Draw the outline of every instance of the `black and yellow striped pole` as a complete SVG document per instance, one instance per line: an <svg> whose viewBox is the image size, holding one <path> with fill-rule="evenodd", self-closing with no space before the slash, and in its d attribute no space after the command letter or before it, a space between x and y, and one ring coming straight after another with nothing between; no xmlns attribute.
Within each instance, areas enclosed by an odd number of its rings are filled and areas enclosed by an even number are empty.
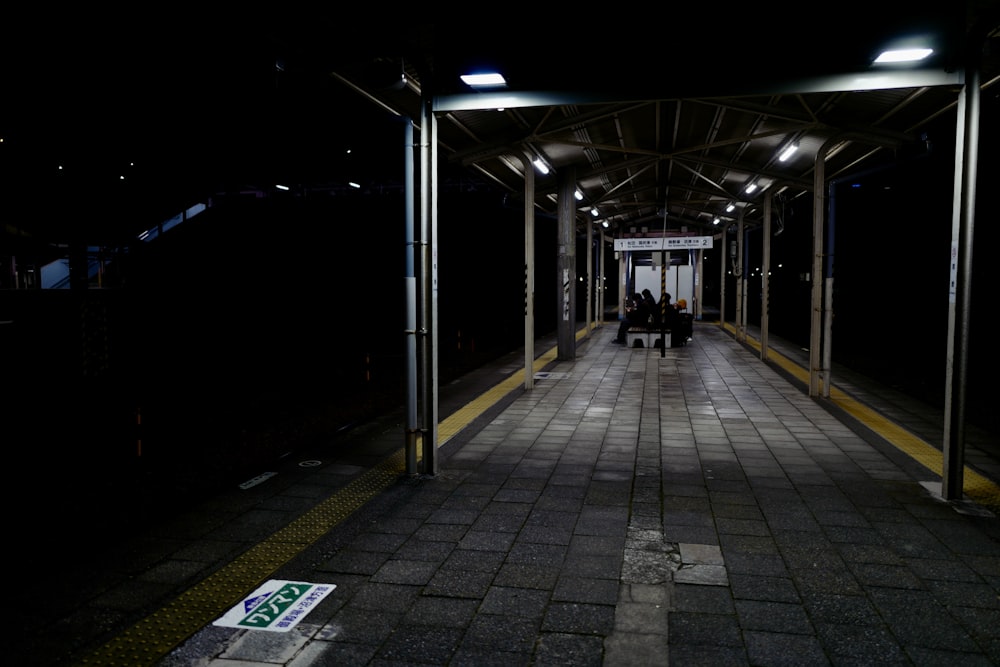
<svg viewBox="0 0 1000 667"><path fill-rule="evenodd" d="M667 305L665 296L666 292L666 279L667 263L666 261L667 255L665 250L661 248L661 288L660 305L661 309L660 320L660 351L661 357L665 356L666 341L665 337L666 315L666 309Z"/></svg>

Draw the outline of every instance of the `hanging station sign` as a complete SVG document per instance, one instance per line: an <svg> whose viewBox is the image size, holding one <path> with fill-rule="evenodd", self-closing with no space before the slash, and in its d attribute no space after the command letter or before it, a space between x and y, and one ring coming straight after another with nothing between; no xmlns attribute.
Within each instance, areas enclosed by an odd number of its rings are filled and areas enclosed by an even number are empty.
<svg viewBox="0 0 1000 667"><path fill-rule="evenodd" d="M713 236L686 236L684 237L649 238L630 238L614 239L614 251L644 251L667 250L696 249L709 249L713 247Z"/></svg>

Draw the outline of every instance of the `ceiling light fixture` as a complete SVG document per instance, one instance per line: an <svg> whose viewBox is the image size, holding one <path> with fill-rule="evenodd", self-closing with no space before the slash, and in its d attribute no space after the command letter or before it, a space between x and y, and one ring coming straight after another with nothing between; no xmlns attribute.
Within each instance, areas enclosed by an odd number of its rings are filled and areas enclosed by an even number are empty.
<svg viewBox="0 0 1000 667"><path fill-rule="evenodd" d="M734 205L731 201L726 207L726 212L729 213L733 212L735 208L735 203Z"/></svg>
<svg viewBox="0 0 1000 667"><path fill-rule="evenodd" d="M475 88L479 88L505 86L507 82L501 74L494 72L487 72L483 73L461 75L461 80L468 85Z"/></svg>
<svg viewBox="0 0 1000 667"><path fill-rule="evenodd" d="M598 210L596 207L592 207L591 210L591 214L593 217L597 217L599 214Z"/></svg>
<svg viewBox="0 0 1000 667"><path fill-rule="evenodd" d="M720 219L719 217L715 217L713 221L713 225L717 225L720 223Z"/></svg>
<svg viewBox="0 0 1000 667"><path fill-rule="evenodd" d="M905 48L901 49L892 49L884 51L875 59L874 63L879 64L909 62L913 62L925 59L933 53L933 49L927 48Z"/></svg>
<svg viewBox="0 0 1000 667"><path fill-rule="evenodd" d="M574 194L575 198L579 201L583 201L583 195L581 191L577 189Z"/></svg>
<svg viewBox="0 0 1000 667"><path fill-rule="evenodd" d="M537 170L544 175L549 173L549 169L541 159L542 158L536 158L533 163Z"/></svg>
<svg viewBox="0 0 1000 667"><path fill-rule="evenodd" d="M785 162L797 151L799 147L797 143L792 143L787 146L784 149L780 154L778 158L779 162Z"/></svg>
<svg viewBox="0 0 1000 667"><path fill-rule="evenodd" d="M752 193L756 190L758 186L757 186L756 182L751 182L747 184L745 188L745 192L748 194Z"/></svg>

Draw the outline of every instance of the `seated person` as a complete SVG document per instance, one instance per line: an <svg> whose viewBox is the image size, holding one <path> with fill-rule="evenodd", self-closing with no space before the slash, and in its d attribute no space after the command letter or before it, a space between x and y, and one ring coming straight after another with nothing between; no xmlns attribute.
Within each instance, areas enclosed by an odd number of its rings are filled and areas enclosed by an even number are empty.
<svg viewBox="0 0 1000 667"><path fill-rule="evenodd" d="M679 312L675 305L671 303L672 296L668 293L664 293L663 298L663 303L666 305L663 311L664 317L663 323L664 325L664 329L669 330L673 333L676 329L679 323Z"/></svg>
<svg viewBox="0 0 1000 667"><path fill-rule="evenodd" d="M646 327L649 316L649 312L640 294L634 293L631 298L626 303L626 308L625 317L621 320L617 336L612 342L616 344L624 344L628 341L626 334L629 328L634 327Z"/></svg>
<svg viewBox="0 0 1000 667"><path fill-rule="evenodd" d="M656 301L649 289L644 289L642 292L642 298L652 319L651 326L655 328L659 327L661 319L661 307ZM666 302L669 308L669 301L670 295L666 294Z"/></svg>
<svg viewBox="0 0 1000 667"><path fill-rule="evenodd" d="M692 340L693 330L693 315L687 312L687 303L685 299L679 299L676 303L678 314L678 328L680 336L680 340L684 342Z"/></svg>

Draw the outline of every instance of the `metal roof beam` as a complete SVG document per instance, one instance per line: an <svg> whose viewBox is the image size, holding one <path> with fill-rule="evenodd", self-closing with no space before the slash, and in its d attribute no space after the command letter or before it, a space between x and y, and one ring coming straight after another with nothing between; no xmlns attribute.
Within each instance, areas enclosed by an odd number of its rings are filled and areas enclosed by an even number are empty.
<svg viewBox="0 0 1000 667"><path fill-rule="evenodd" d="M782 95L816 93L853 92L888 89L963 85L964 73L960 71L951 72L935 69L916 69L889 71L864 71L846 74L761 82L730 83L726 89L713 89L715 83L708 81L688 85L690 89L679 88L671 91L637 90L633 92L601 91L580 92L568 91L514 91L480 92L435 96L431 102L434 113L508 108L619 103L642 101L647 102L678 99L766 95Z"/></svg>

